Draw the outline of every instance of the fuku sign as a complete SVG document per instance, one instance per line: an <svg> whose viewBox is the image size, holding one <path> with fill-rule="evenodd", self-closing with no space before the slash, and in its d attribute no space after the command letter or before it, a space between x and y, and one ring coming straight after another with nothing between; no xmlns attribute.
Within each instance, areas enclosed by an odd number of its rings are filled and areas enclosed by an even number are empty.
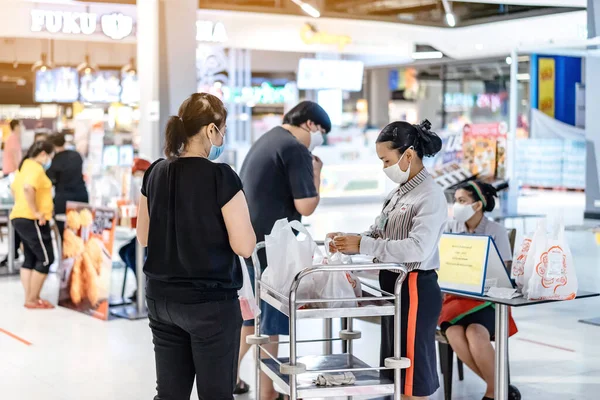
<svg viewBox="0 0 600 400"><path fill-rule="evenodd" d="M112 13L99 16L95 13L62 11L52 11L35 9L31 11L31 25L30 30L33 32L42 32L87 35L91 35L97 32L99 26L102 33L109 38L116 40L124 39L133 33L133 18L119 13Z"/></svg>

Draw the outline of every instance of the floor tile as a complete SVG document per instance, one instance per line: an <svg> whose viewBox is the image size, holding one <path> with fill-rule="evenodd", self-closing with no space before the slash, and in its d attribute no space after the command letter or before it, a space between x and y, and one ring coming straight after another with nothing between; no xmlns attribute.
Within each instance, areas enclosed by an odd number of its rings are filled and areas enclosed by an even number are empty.
<svg viewBox="0 0 600 400"><path fill-rule="evenodd" d="M62 308L49 311L31 311L23 308L22 291L18 277L0 277L0 327L32 343L30 347L0 332L0 399L17 400L121 400L149 400L155 395L154 357L150 331L146 320L136 321L117 320L105 322ZM525 400L588 400L600 398L600 328L579 323L580 318L600 317L600 299L588 299L513 310L520 332L510 340L511 379L520 389ZM322 238L329 231L361 232L368 228L380 210L380 204L348 205L324 205L306 221L315 238ZM591 234L586 232L568 232L567 236L573 253L582 289L600 291L600 248ZM584 201L580 194L534 194L520 198L520 212L559 214L563 209L566 224L581 224ZM355 327L363 332L363 338L355 344L355 355L375 366L379 358L379 325L370 322L355 321ZM453 400L480 400L485 390L484 383L470 371L465 370L465 380L459 383L455 368ZM299 323L299 338L318 338L323 333L323 322L316 320L304 320ZM50 275L43 292L43 296L55 302L59 290L56 275ZM112 275L112 295L120 296L125 269L115 268ZM252 387L254 380L253 358L249 355L242 364L241 375ZM320 354L323 348L320 344L299 345L299 354ZM129 296L135 289L135 277L129 270L125 292ZM441 388L430 400L443 400L443 392ZM531 220L525 227L531 231L536 225ZM288 354L288 347L282 347L282 357ZM339 331L339 323L334 320L334 332ZM333 351L341 351L340 344L336 343ZM252 395L237 397L242 400L251 399ZM198 399L194 391L190 399ZM515 223L518 229L523 229L522 225ZM0 243L0 254L5 245Z"/></svg>

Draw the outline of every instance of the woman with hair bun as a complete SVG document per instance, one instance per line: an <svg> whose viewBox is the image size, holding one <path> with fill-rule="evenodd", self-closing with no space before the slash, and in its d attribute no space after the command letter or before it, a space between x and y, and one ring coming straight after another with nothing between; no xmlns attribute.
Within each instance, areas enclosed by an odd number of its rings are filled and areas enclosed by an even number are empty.
<svg viewBox="0 0 600 400"><path fill-rule="evenodd" d="M482 400L493 400L494 395L495 351L490 341L494 339L495 327L495 312L492 303L467 299L451 295L445 295L439 323L455 353L468 367L485 381L487 385L485 396ZM509 268L512 260L512 253L506 229L501 225L485 217L484 212L492 212L495 207L496 190L492 185L478 181L470 181L460 186L455 194L454 213L454 219L448 223L448 232L452 233L485 235L492 237L503 261ZM509 320L509 332L511 336L518 332L512 315ZM512 384L508 390L511 394L517 390Z"/></svg>
<svg viewBox="0 0 600 400"><path fill-rule="evenodd" d="M417 126L406 122L394 122L384 128L376 141L377 154L383 163L384 173L398 186L386 199L381 213L369 230L361 235L329 233L337 250L345 254L362 254L372 256L377 262L403 263L410 271L402 286L402 317L400 322L402 356L411 359L411 367L401 371L403 399L425 399L432 395L439 387L436 362L435 335L442 302L442 296L437 280L436 270L439 266L438 243L447 221L447 203L443 192L424 167L422 158L433 156L441 150L442 144L441 139L431 131L431 124L426 120ZM394 356L393 336L395 327L393 317L383 317L382 321L380 362L383 367L385 359ZM391 271L380 271L379 282L383 290L393 293L398 273ZM381 374L393 380L394 370L385 370Z"/></svg>
<svg viewBox="0 0 600 400"><path fill-rule="evenodd" d="M222 102L215 96L204 93L195 93L182 103L177 116L172 116L167 123L165 153L167 157L152 164L145 173L142 185L137 225L137 237L140 244L148 249L144 270L147 280L147 304L154 345L157 379L157 399L189 399L195 380L199 400L232 400L236 382L238 353L242 320L237 292L243 284L240 256L247 258L254 252L256 240L240 178L227 164L214 162L224 150L227 112Z"/></svg>

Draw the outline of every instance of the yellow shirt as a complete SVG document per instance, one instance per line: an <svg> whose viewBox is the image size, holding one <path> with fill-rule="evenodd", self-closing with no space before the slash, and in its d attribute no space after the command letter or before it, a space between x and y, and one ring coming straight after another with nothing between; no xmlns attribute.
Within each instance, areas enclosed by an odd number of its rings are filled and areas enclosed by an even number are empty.
<svg viewBox="0 0 600 400"><path fill-rule="evenodd" d="M16 174L12 187L15 199L15 203L10 216L11 219L21 218L35 220L36 216L30 208L26 198L24 189L27 184L35 189L35 199L37 210L43 214L47 220L52 218L54 208L52 190L52 184L50 180L47 176L43 167L38 163L30 159L26 159L21 168Z"/></svg>

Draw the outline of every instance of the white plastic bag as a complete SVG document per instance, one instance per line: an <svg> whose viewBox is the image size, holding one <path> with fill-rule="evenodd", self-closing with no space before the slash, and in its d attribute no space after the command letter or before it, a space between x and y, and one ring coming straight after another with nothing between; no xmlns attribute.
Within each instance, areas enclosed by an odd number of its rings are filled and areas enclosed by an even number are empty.
<svg viewBox="0 0 600 400"><path fill-rule="evenodd" d="M341 272L327 272L312 274L315 276L314 281L316 298L321 299L330 299L357 298L362 296L362 289L360 281L356 275L348 270ZM338 252L331 253L330 249L331 239L325 240L325 252L327 257L323 259L323 263L332 265L347 264L351 264L352 260L351 257ZM344 302L342 301L332 301L325 303L317 303L317 308L341 308L358 307L357 301Z"/></svg>
<svg viewBox="0 0 600 400"><path fill-rule="evenodd" d="M248 271L248 268L246 264L244 259L240 257L241 266L243 278L243 284L242 288L238 292L239 301L243 320L245 321L253 319L260 314L260 308L257 306L252 285Z"/></svg>
<svg viewBox="0 0 600 400"><path fill-rule="evenodd" d="M360 280L350 272L347 271L343 272L338 272L328 273L329 277L326 284L321 290L319 298L324 299L332 299L355 298L360 297L362 294ZM339 301L332 301L327 303L322 303L324 307L331 308L343 308L358 307L358 301L351 301L347 302Z"/></svg>
<svg viewBox="0 0 600 400"><path fill-rule="evenodd" d="M362 290L360 280L353 274L347 271L341 271L339 272L316 272L307 277L306 283L303 279L300 285L298 292L298 299L332 299L330 302L315 303L308 305L312 308L341 308L358 307L357 301L339 301L336 299L341 299L356 298L362 296Z"/></svg>
<svg viewBox="0 0 600 400"><path fill-rule="evenodd" d="M268 265L262 277L265 282L281 293L288 295L293 281L297 274L303 270L312 266L313 262L313 256L318 247L306 229L300 222L296 221L288 222L287 218L276 221L270 234L265 236L265 240L267 260ZM298 237L294 234L293 229L303 234L303 237Z"/></svg>
<svg viewBox="0 0 600 400"><path fill-rule="evenodd" d="M532 237L526 237L517 251L515 252L512 264L511 278L514 279L516 284L519 289L522 289L524 285L524 276L525 264L528 256L532 241Z"/></svg>
<svg viewBox="0 0 600 400"><path fill-rule="evenodd" d="M575 298L578 290L578 282L571 252L565 237L564 225L561 221L556 224L552 235L548 235L545 231L543 237L538 238L536 237L535 250L531 257L533 266L529 280L526 295L529 300L571 300Z"/></svg>
<svg viewBox="0 0 600 400"><path fill-rule="evenodd" d="M527 244L524 244L527 253L523 255L521 260L515 259L517 266L513 265L513 273L515 276L517 285L523 295L526 297L529 287L529 283L535 267L534 262L536 245L545 243L546 235L546 221L542 219L538 222L537 227L529 242L528 250L527 248ZM522 263L522 273L518 270L521 268ZM517 259L519 256L520 250L517 254Z"/></svg>
<svg viewBox="0 0 600 400"><path fill-rule="evenodd" d="M333 239L327 238L325 241L324 246L326 257L326 264L351 264L352 260L351 256L338 252L333 243ZM337 251L332 252L332 247Z"/></svg>

